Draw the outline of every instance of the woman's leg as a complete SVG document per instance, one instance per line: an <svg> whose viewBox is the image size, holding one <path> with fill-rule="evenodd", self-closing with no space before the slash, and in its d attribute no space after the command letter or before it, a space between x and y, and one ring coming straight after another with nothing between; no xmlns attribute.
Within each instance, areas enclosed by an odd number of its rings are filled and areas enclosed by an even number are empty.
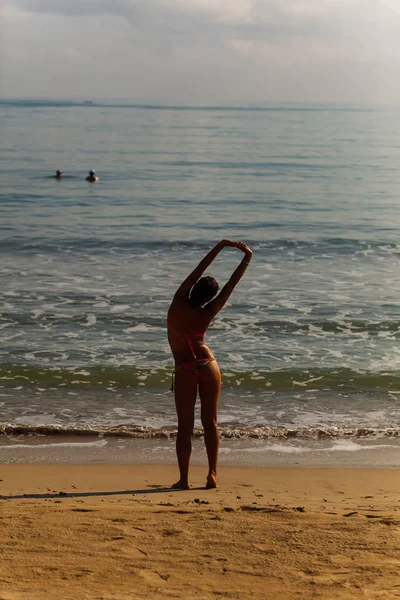
<svg viewBox="0 0 400 600"><path fill-rule="evenodd" d="M194 425L194 412L196 400L198 379L196 374L181 368L175 373L175 403L178 419L178 430L176 442L176 450L180 475L179 481L172 486L175 488L189 489L188 474L192 445L191 441Z"/></svg>
<svg viewBox="0 0 400 600"><path fill-rule="evenodd" d="M217 422L217 414L221 383L221 374L217 362L214 360L202 369L200 376L199 391L201 402L201 419L204 430L204 438L207 452L209 468L207 479L206 487L209 488L217 487L216 475L217 467L219 442L219 438Z"/></svg>

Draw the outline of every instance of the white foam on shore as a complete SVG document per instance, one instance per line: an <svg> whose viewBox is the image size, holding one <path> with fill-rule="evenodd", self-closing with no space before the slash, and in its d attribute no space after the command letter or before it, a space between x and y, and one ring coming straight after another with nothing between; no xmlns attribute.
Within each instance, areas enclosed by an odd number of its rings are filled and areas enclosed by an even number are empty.
<svg viewBox="0 0 400 600"><path fill-rule="evenodd" d="M353 452L380 449L393 447L389 444L377 444L372 446L358 444L349 440L340 440L335 442L329 450L332 451L349 452Z"/></svg>
<svg viewBox="0 0 400 600"><path fill-rule="evenodd" d="M52 448L101 448L107 445L107 440L103 439L93 442L60 442L54 443L46 441L46 442L39 444L14 444L12 443L5 445L0 444L0 453L5 450L5 451L22 450L33 450L37 449L42 450L46 450Z"/></svg>

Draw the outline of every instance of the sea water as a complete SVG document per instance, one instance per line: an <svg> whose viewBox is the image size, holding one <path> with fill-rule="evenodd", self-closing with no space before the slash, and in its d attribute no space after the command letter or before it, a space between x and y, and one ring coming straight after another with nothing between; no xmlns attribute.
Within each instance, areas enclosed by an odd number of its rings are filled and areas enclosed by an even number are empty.
<svg viewBox="0 0 400 600"><path fill-rule="evenodd" d="M169 107L9 101L0 103L0 434L0 461L72 460L174 460L175 410L170 386L173 363L166 337L166 313L175 289L214 244L222 238L245 241L254 251L252 263L227 305L210 326L206 339L221 366L223 381L219 412L222 461L251 464L287 459L309 463L315 455L339 465L348 455L364 464L398 465L400 437L400 263L400 129L399 110L384 108L277 106L262 109ZM209 271L223 285L242 257L238 250L227 248L214 262ZM202 460L201 427L196 417L195 459ZM90 168L95 170L101 181L91 185L84 180ZM65 172L62 180L53 178L56 168Z"/></svg>

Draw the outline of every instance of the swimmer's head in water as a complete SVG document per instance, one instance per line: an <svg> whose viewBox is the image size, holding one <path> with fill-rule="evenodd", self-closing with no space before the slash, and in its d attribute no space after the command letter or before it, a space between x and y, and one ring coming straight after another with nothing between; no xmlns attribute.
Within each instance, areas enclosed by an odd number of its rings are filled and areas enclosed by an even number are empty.
<svg viewBox="0 0 400 600"><path fill-rule="evenodd" d="M192 306L197 307L201 306L211 301L215 297L218 292L219 287L217 281L212 277L207 276L201 278L195 283L190 292L189 297L189 302Z"/></svg>

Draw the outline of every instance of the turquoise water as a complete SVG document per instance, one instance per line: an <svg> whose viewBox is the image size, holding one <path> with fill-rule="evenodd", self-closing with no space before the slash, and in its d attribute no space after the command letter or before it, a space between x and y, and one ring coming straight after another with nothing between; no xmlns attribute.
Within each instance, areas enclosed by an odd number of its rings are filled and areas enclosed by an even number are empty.
<svg viewBox="0 0 400 600"><path fill-rule="evenodd" d="M109 432L138 437L168 435L176 429L173 398L169 392L172 361L166 340L165 319L169 303L178 284L220 238L242 239L254 249L254 259L242 283L208 331L208 341L224 372L220 417L222 436L270 440L347 439L396 439L400 431L399 201L400 195L400 121L395 110L275 107L263 110L147 107L4 102L0 104L1 131L0 162L0 430L8 433ZM241 258L232 248L219 257L209 271L223 284ZM94 185L84 181L89 169L95 169L101 181ZM60 182L51 177L58 168L66 174Z"/></svg>

